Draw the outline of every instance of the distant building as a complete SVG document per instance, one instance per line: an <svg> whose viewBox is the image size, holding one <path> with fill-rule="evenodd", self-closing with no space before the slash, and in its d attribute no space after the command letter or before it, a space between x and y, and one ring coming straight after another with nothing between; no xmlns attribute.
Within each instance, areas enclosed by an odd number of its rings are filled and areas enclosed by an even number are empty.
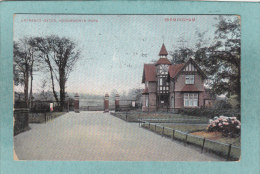
<svg viewBox="0 0 260 174"><path fill-rule="evenodd" d="M205 94L204 82L206 79L206 75L191 57L186 63L180 64L171 64L167 57L168 53L163 43L159 54L160 58L155 64L144 64L143 74L142 81L145 85L142 95L143 101L143 111L154 111L170 109L191 108L197 108L202 107L206 104L204 98L209 96Z"/></svg>

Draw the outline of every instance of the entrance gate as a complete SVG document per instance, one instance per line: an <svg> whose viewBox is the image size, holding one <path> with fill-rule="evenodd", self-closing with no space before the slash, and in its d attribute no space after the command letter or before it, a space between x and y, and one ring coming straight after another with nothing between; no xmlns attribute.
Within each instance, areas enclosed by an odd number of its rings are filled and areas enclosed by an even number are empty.
<svg viewBox="0 0 260 174"><path fill-rule="evenodd" d="M79 110L82 111L106 111L104 112L113 111L127 111L135 109L139 106L138 105L135 100L120 100L120 98L119 94L116 94L115 99L111 99L108 94L104 94L106 95L102 98L97 98L93 99L89 98L90 99L84 98L79 98Z"/></svg>

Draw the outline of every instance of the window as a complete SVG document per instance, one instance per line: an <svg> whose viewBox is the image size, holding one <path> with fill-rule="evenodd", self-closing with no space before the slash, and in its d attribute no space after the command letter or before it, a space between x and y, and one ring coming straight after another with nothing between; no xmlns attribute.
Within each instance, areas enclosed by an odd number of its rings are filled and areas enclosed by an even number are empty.
<svg viewBox="0 0 260 174"><path fill-rule="evenodd" d="M184 106L187 107L197 107L198 105L198 93L184 93Z"/></svg>
<svg viewBox="0 0 260 174"><path fill-rule="evenodd" d="M147 108L149 105L149 98L150 97L146 96L146 100L145 105Z"/></svg>
<svg viewBox="0 0 260 174"><path fill-rule="evenodd" d="M185 78L185 84L194 84L194 75L186 75Z"/></svg>

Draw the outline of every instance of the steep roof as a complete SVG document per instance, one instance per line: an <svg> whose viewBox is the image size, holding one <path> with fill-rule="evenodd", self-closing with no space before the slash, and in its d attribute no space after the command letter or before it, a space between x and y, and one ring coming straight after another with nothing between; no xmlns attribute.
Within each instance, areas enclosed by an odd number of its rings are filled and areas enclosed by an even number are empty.
<svg viewBox="0 0 260 174"><path fill-rule="evenodd" d="M176 64L171 66L173 66L178 65L178 67L172 67L172 74L171 76L170 72L171 74L170 69L169 70L170 73L169 73L171 78L174 78L179 75L180 72L190 63L192 63L198 71L202 76L203 78L207 78L206 74L205 74L197 64L191 57L186 63L182 64Z"/></svg>
<svg viewBox="0 0 260 174"><path fill-rule="evenodd" d="M162 64L166 64L171 65L171 62L166 58L160 58L156 63L155 65Z"/></svg>
<svg viewBox="0 0 260 174"><path fill-rule="evenodd" d="M169 68L169 74L171 78L175 78L175 77L178 73L183 67L185 64L173 64L175 65L170 65Z"/></svg>
<svg viewBox="0 0 260 174"><path fill-rule="evenodd" d="M156 81L156 68L154 64L144 64L144 69L143 74L142 83L145 83L145 81Z"/></svg>
<svg viewBox="0 0 260 174"><path fill-rule="evenodd" d="M164 44L163 42L161 49L159 53L159 57L161 55L168 55L168 53Z"/></svg>

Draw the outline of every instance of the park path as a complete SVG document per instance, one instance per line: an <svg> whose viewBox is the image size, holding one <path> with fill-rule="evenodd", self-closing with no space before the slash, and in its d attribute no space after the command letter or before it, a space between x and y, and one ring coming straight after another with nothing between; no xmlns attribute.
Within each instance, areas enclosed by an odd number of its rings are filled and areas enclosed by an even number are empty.
<svg viewBox="0 0 260 174"><path fill-rule="evenodd" d="M14 137L14 147L18 157L21 160L62 160L111 161L220 161L224 159L212 154L205 153L201 154L199 149L192 146L185 146L181 143L161 136L147 130L139 127L137 123L129 123L115 117L108 113L98 112L86 112L76 113L70 112L44 124L30 124L31 129Z"/></svg>

